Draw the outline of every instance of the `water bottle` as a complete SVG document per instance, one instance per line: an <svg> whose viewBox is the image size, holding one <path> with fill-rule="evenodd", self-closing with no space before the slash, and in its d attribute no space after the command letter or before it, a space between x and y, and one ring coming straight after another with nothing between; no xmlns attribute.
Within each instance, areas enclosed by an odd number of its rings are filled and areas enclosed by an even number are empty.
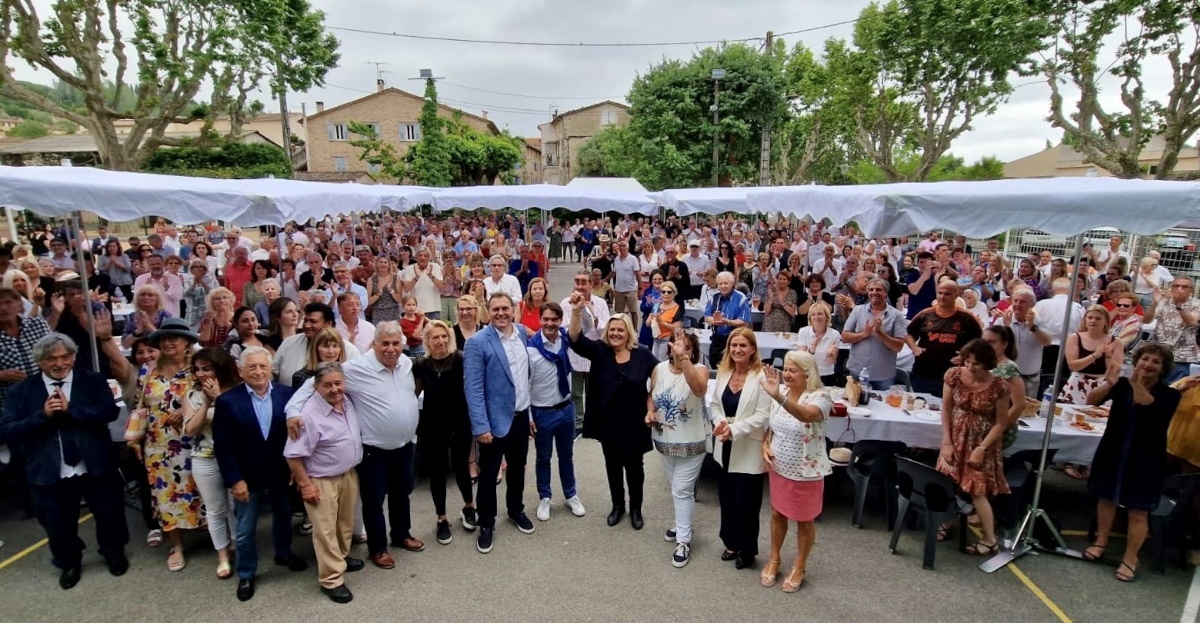
<svg viewBox="0 0 1200 623"><path fill-rule="evenodd" d="M1042 402L1041 417L1048 419L1053 419L1055 404L1051 386L1047 387L1042 396Z"/></svg>
<svg viewBox="0 0 1200 623"><path fill-rule="evenodd" d="M860 374L859 380L862 390L860 397L860 405L868 405L870 398L869 394L871 390L869 373L866 367L864 367Z"/></svg>

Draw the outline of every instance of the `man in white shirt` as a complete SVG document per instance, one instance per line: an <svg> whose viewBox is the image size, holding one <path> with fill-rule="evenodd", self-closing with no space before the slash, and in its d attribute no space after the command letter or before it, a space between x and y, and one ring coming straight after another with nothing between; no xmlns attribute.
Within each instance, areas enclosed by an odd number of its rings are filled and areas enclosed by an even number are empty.
<svg viewBox="0 0 1200 623"><path fill-rule="evenodd" d="M1161 264L1161 253L1157 250L1150 250L1148 255L1155 263L1153 274L1157 276L1160 283L1169 283L1173 280L1173 276L1170 270Z"/></svg>
<svg viewBox="0 0 1200 623"><path fill-rule="evenodd" d="M318 332L327 327L333 327L335 321L333 309L324 303L310 303L305 306L302 332L285 339L275 354L272 361L272 371L279 384L291 387L294 373L306 367L309 341ZM343 344L347 360L359 356L360 352L354 344L344 340Z"/></svg>
<svg viewBox="0 0 1200 623"><path fill-rule="evenodd" d="M992 324L1007 326L1013 333L1014 344L1017 350L1016 364L1024 384L1026 397L1039 399L1038 392L1041 376L1044 347L1050 344L1052 336L1038 324L1034 307L1036 303L1036 296L1032 289L1026 286L1022 286L1015 289L1010 295L1010 307L992 320Z"/></svg>
<svg viewBox="0 0 1200 623"><path fill-rule="evenodd" d="M823 255L822 259L816 261L812 267L812 273L820 275L825 281L827 290L831 288L837 283L838 277L842 272L844 268L844 261L839 258L834 258L835 245L825 244L822 251Z"/></svg>
<svg viewBox="0 0 1200 623"><path fill-rule="evenodd" d="M364 524L367 529L369 559L379 568L390 569L395 567L395 560L388 551L389 535L383 514L383 501L387 499L391 544L411 552L423 552L425 544L411 535L410 495L413 487L416 450L416 432L419 414L411 359L402 354L404 336L397 322L387 321L377 326L372 349L364 355L343 364L346 395L352 399L358 416L363 446L363 460L357 467ZM314 392L313 380L309 378L287 404L289 433L294 439L302 428L301 409Z"/></svg>
<svg viewBox="0 0 1200 623"><path fill-rule="evenodd" d="M522 297L520 284L516 276L506 273L507 263L503 257L497 256L490 256L489 263L491 275L484 279L485 292L489 301L493 294L500 292L506 293L515 301L520 301Z"/></svg>
<svg viewBox="0 0 1200 623"><path fill-rule="evenodd" d="M411 264L402 271L400 277L404 290L416 297L418 308L424 312L425 317L431 320L440 320L441 301L440 290L443 284L443 275L441 265L431 262L430 251L426 248L420 248L416 253L416 262Z"/></svg>
<svg viewBox="0 0 1200 623"><path fill-rule="evenodd" d="M1085 311L1081 304L1069 301L1070 278L1056 278L1051 285L1052 297L1036 303L1034 307L1035 325L1039 331L1048 332L1050 339L1043 348L1040 391L1052 383L1056 365L1059 356L1064 327L1064 317L1070 305L1070 324L1067 333L1076 332L1081 324Z"/></svg>
<svg viewBox="0 0 1200 623"><path fill-rule="evenodd" d="M183 286L180 277L165 271L164 257L153 254L147 257L148 272L138 276L134 282L134 290L151 283L156 286L163 292L166 302L166 308L174 317L180 317L180 302L183 297Z"/></svg>
<svg viewBox="0 0 1200 623"><path fill-rule="evenodd" d="M540 312L541 330L530 338L527 346L531 372L531 413L535 428L535 471L539 503L536 514L539 521L548 521L551 510L551 458L556 445L558 456L559 478L566 505L575 516L583 517L586 512L577 494L573 460L574 426L576 418L570 383L571 371L566 331L562 327L563 311L559 303L544 303Z"/></svg>
<svg viewBox="0 0 1200 623"><path fill-rule="evenodd" d="M361 317L362 301L355 292L344 292L337 296L338 317L335 323L335 330L341 335L343 339L353 344L362 353L371 349L376 331L375 326Z"/></svg>
<svg viewBox="0 0 1200 623"><path fill-rule="evenodd" d="M697 240L690 240L688 243L689 253L682 258L682 262L688 266L689 290L685 299L694 299L699 297L700 291L704 284L703 274L706 269L713 265L712 260L700 253L701 243Z"/></svg>
<svg viewBox="0 0 1200 623"><path fill-rule="evenodd" d="M334 301L342 294L348 292L356 294L361 302L368 299L368 295L364 286L353 282L352 277L351 268L344 262L338 261L333 266L334 282L330 285L331 295ZM361 319L365 321L365 310L360 308L359 314Z"/></svg>
<svg viewBox="0 0 1200 623"><path fill-rule="evenodd" d="M638 321L638 274L640 270L640 262L638 258L630 253L628 241L619 241L616 245L617 255L612 262L612 266L614 285L614 294L613 313L620 313L625 312L629 314L635 327L639 326Z"/></svg>
<svg viewBox="0 0 1200 623"><path fill-rule="evenodd" d="M1115 265L1115 261L1120 257L1124 257L1128 263L1130 260L1129 252L1121 250L1122 238L1119 236L1112 236L1109 243L1110 247L1098 251L1096 257L1096 268L1099 273L1103 273L1111 265ZM1132 264L1128 268L1133 269Z"/></svg>
<svg viewBox="0 0 1200 623"><path fill-rule="evenodd" d="M604 299L592 294L590 272L585 269L576 273L573 280L574 291L588 297L589 302L584 309L584 314L581 320L583 334L590 339L600 339L601 333L607 324L610 317L609 309ZM581 432L584 414L583 407L587 381L590 370L590 361L570 351L568 356L572 367L571 380L572 397L576 415L576 433ZM559 304L563 311L562 324L569 324L572 312L569 295Z"/></svg>

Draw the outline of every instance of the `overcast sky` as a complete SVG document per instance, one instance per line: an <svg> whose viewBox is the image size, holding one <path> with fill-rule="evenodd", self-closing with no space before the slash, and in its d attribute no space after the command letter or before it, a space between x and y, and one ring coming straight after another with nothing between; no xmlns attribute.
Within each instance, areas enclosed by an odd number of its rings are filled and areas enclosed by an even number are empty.
<svg viewBox="0 0 1200 623"><path fill-rule="evenodd" d="M327 87L288 97L294 111L304 102L311 114L318 100L331 107L374 91L377 61L388 85L419 93L424 85L411 80L423 67L446 79L438 85L442 102L478 114L485 109L497 125L521 136L539 136L537 125L549 120L551 110L565 111L607 99L623 101L635 75L666 58L689 58L699 46L598 48L492 45L418 40L333 29L342 44L340 66L328 74ZM436 36L517 41L590 42L639 42L729 40L763 36L768 29L781 33L854 19L868 2L863 0L620 0L595 3L540 0L458 0L435 2L396 2L392 0L309 0L327 14L326 26ZM1048 139L1056 143L1061 135L1044 120L1048 111L1049 89L1041 82L1029 78L995 116L975 121L975 130L953 143L952 152L971 161L990 154L1007 161L1041 150ZM851 38L852 24L783 37L790 47L797 39L818 50L829 37ZM49 74L20 71L20 77L50 83ZM1160 76L1147 76L1148 88L1167 83Z"/></svg>

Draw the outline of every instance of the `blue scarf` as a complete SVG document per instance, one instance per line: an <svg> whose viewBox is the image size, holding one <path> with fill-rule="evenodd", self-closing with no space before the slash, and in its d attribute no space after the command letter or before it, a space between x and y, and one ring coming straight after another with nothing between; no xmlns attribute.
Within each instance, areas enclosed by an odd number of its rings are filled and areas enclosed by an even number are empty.
<svg viewBox="0 0 1200 623"><path fill-rule="evenodd" d="M571 372L571 365L565 349L560 353L552 353L545 348L544 337L541 331L536 331L527 343L533 347L547 360L555 364L558 378L558 387L560 395L571 397L568 379ZM560 328L560 339L565 347L568 340L567 331Z"/></svg>

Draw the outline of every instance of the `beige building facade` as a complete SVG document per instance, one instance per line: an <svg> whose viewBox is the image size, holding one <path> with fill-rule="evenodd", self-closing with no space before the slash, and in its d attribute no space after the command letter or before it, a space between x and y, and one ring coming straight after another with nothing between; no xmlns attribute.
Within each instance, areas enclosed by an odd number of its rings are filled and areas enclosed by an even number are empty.
<svg viewBox="0 0 1200 623"><path fill-rule="evenodd" d="M422 136L419 120L424 97L394 88L385 88L374 93L327 110L319 101L316 113L309 115L305 122L308 129L307 150L307 169L314 172L342 172L361 171L376 173L376 167L361 160L362 150L348 142L354 138L348 127L351 122L373 125L380 136L395 149L398 156L403 156ZM497 126L486 118L439 104L438 117L452 120L457 114L462 123L478 131L495 136L501 134Z"/></svg>
<svg viewBox="0 0 1200 623"><path fill-rule="evenodd" d="M543 178L542 174L543 166L541 144L541 138L523 138L523 161L521 167L519 179L521 184L538 184L543 183Z"/></svg>
<svg viewBox="0 0 1200 623"><path fill-rule="evenodd" d="M244 120L241 130L242 134L258 133L280 147L284 144L281 120L281 115L277 113L265 113ZM194 133L198 136L203 124L202 120L184 124L174 123L167 126L166 131L168 135L175 134ZM301 123L303 116L298 112L291 112L289 116L289 126L291 134L296 136L302 140L307 141L306 127ZM224 135L230 131L230 121L228 116L221 116L213 120L213 130L219 134ZM133 128L134 120L115 120L114 126L118 134L126 134Z"/></svg>
<svg viewBox="0 0 1200 623"><path fill-rule="evenodd" d="M1112 173L1097 165L1086 162L1083 154L1064 144L1060 144L1005 164L1004 169L1005 178L1083 177L1094 171L1094 176L1105 177L1113 177ZM1157 174L1157 166L1163 152L1164 142L1161 137L1155 137L1141 150L1140 159L1144 178L1151 179ZM1195 146L1188 146L1180 151L1175 169L1175 173L1200 172L1200 154Z"/></svg>
<svg viewBox="0 0 1200 623"><path fill-rule="evenodd" d="M541 132L542 170L542 179L544 183L564 185L579 175L578 152L593 136L606 127L627 124L630 118L629 106L608 100L603 102L555 115L550 122L538 125Z"/></svg>

